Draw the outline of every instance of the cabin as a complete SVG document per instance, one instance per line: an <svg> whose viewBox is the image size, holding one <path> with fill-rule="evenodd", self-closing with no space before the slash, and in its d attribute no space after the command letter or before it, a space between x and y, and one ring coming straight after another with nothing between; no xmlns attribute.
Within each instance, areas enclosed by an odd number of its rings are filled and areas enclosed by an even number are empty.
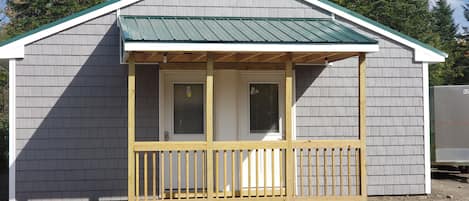
<svg viewBox="0 0 469 201"><path fill-rule="evenodd" d="M0 60L8 63L10 80L9 143L9 199L21 201L48 200L145 200L279 200L365 200L372 195L418 195L431 193L430 157L428 65L444 61L448 54L327 0L183 0L173 1L151 0L109 0L98 5L0 43Z"/></svg>

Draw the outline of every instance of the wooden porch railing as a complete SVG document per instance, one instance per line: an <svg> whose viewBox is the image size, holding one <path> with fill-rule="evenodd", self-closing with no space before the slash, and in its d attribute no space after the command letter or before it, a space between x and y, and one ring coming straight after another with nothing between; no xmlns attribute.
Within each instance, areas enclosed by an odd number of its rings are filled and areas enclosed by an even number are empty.
<svg viewBox="0 0 469 201"><path fill-rule="evenodd" d="M299 141L293 140L293 117L292 113L293 101L293 68L292 55L287 53L288 59L285 63L285 141L251 142L242 141L230 142L216 142L212 139L214 135L213 116L213 94L214 58L212 54L207 54L207 71L205 89L205 134L206 140L202 142L135 142L135 65L133 56L129 55L128 98L128 196L130 201L139 200L209 200L284 200L288 201L297 200L366 200L367 196L366 171L366 109L365 81L366 76L365 53L359 53L359 135L357 140L323 141Z"/></svg>
<svg viewBox="0 0 469 201"><path fill-rule="evenodd" d="M135 200L240 200L244 199L265 200L288 200L287 191L293 191L293 200L362 200L361 191L360 158L361 144L359 140L347 140L343 141L293 141L293 150L287 150L287 141L261 141L213 142L213 161L206 161L207 142L138 142L134 143L135 165ZM291 187L287 185L287 170L295 171L290 175L295 175L295 185ZM287 151L292 151L295 158L291 164L286 163ZM208 189L207 182L210 178L214 183L213 189ZM207 165L213 165L213 173L207 172Z"/></svg>

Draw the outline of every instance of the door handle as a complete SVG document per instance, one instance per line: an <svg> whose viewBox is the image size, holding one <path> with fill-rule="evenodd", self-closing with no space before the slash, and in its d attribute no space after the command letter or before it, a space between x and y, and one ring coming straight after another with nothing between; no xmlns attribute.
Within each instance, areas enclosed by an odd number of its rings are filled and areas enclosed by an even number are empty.
<svg viewBox="0 0 469 201"><path fill-rule="evenodd" d="M164 133L164 141L169 141L169 133L170 132L166 131Z"/></svg>

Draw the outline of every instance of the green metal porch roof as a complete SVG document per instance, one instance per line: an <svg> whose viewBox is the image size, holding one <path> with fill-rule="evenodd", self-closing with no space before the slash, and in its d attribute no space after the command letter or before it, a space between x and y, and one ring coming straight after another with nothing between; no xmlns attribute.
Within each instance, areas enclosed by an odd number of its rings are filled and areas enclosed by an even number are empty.
<svg viewBox="0 0 469 201"><path fill-rule="evenodd" d="M120 16L119 22L121 29L123 40L127 42L160 42L193 43L259 43L290 44L296 43L309 44L317 43L326 44L377 44L377 41L360 34L345 26L331 19L307 18L270 18L224 17L186 17L164 16Z"/></svg>

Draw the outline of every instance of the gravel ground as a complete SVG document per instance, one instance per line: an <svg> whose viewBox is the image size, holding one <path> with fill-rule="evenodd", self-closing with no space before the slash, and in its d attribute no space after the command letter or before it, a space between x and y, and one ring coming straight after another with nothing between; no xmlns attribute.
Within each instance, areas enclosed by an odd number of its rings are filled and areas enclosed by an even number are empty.
<svg viewBox="0 0 469 201"><path fill-rule="evenodd" d="M469 201L469 174L462 174L458 171L445 171L435 170L432 174L432 194L427 196L392 196L370 197L368 201L413 201L417 200L442 201Z"/></svg>

